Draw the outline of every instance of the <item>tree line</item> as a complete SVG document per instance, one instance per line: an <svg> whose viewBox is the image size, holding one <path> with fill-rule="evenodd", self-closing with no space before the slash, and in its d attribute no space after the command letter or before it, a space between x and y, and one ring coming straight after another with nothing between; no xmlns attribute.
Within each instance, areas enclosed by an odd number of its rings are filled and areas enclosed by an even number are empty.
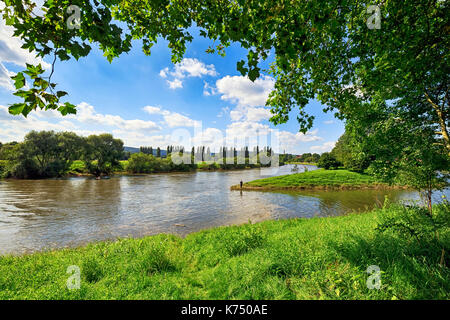
<svg viewBox="0 0 450 320"><path fill-rule="evenodd" d="M24 178L28 179L60 177L65 175L70 169L75 160L81 160L88 173L98 176L105 175L109 175L120 167L120 161L123 157L123 142L118 139L114 139L111 134L92 135L88 137L79 136L72 132L36 131L32 131L25 136L23 143L12 142L0 146L0 173L3 177Z"/></svg>
<svg viewBox="0 0 450 320"><path fill-rule="evenodd" d="M31 179L63 177L70 173L78 174L85 173L99 177L119 171L126 171L132 173L149 173L179 171L227 169L237 169L266 167L271 165L272 148L268 147L261 148L257 145L251 153L248 147L244 147L239 151L235 148L221 147L218 154L211 153L210 148L204 146L192 147L190 154L185 152L185 146L168 146L166 150L150 147L140 147L140 153L124 152L124 144L120 139L116 139L110 134L92 135L88 137L82 137L72 132L36 131L31 131L25 137L22 143L15 142L0 144L0 177L8 178ZM188 156L188 161L181 163L172 160L173 155ZM267 156L268 162L261 161L260 157L263 153Z"/></svg>
<svg viewBox="0 0 450 320"><path fill-rule="evenodd" d="M140 147L140 152L131 155L126 166L126 170L132 173L148 173L178 171L179 172L197 170L195 169L208 170L224 169L222 170L253 168L268 167L272 165L271 157L274 155L273 149L269 147L260 148L259 146L255 146L251 152L248 146L244 147L239 150L234 147L220 147L219 152L215 153L211 152L210 147L203 146L191 147L190 151L186 152L185 146L168 146L166 150L166 156L162 156L163 151L158 148L151 147ZM261 156L265 154L267 161L262 161ZM180 161L173 161L176 155ZM282 160L277 163L282 166L284 163Z"/></svg>

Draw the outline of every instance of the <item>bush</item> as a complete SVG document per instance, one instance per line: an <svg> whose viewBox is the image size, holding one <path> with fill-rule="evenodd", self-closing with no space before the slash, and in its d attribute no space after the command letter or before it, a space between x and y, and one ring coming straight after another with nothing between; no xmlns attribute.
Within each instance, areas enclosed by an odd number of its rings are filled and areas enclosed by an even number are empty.
<svg viewBox="0 0 450 320"><path fill-rule="evenodd" d="M0 178L6 177L8 169L9 162L6 160L0 160Z"/></svg>
<svg viewBox="0 0 450 320"><path fill-rule="evenodd" d="M380 217L380 222L377 228L378 232L385 232L394 234L406 240L414 239L417 243L417 249L422 248L428 252L433 254L438 257L442 264L445 253L448 255L450 240L450 204L445 198L442 203L435 205L431 215L427 208L418 206L405 206L396 204L392 205L388 208L384 208Z"/></svg>
<svg viewBox="0 0 450 320"><path fill-rule="evenodd" d="M151 173L155 171L157 166L155 158L151 155L149 155L142 153L134 153L136 154L132 154L128 161L128 164L126 170L132 173Z"/></svg>
<svg viewBox="0 0 450 320"><path fill-rule="evenodd" d="M327 152L322 154L318 162L318 166L327 170L332 169L336 169L341 165L339 161L337 161L335 157L331 154Z"/></svg>

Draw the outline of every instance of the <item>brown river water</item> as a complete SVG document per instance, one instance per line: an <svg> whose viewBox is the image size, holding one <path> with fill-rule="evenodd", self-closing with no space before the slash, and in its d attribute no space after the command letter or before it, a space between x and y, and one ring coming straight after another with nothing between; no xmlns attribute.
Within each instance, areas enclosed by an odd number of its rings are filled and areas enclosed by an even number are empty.
<svg viewBox="0 0 450 320"><path fill-rule="evenodd" d="M291 164L278 168L271 168L231 171L159 174L142 176L117 176L107 180L97 180L90 178L76 178L45 180L0 180L0 254L10 253L15 254L56 248L78 246L88 242L127 237L139 237L161 233L173 233L183 236L189 233L212 227L275 219L321 217L341 215L351 212L367 210L384 201L386 195L393 201L420 199L415 192L400 190L307 191L301 192L280 192L230 191L231 185L266 177L291 173ZM441 198L441 193L435 195L436 199ZM309 171L316 168L309 165ZM444 192L449 197L449 189Z"/></svg>

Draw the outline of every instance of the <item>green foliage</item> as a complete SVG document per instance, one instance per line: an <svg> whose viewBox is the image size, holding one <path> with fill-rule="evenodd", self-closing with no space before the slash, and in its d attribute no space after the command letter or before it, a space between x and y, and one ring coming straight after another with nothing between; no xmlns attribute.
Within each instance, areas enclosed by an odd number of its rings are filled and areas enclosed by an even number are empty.
<svg viewBox="0 0 450 320"><path fill-rule="evenodd" d="M9 165L9 161L7 160L0 160L0 178L5 177L8 169L7 169Z"/></svg>
<svg viewBox="0 0 450 320"><path fill-rule="evenodd" d="M14 80L14 84L17 91L13 94L25 100L21 103L12 104L9 108L9 112L14 115L22 114L26 117L32 110L41 109L47 110L52 109L56 109L64 116L68 114L75 114L76 110L74 105L68 102L64 103L65 104L60 103L60 98L66 96L68 92L60 91L54 92L53 90L57 84L50 82L52 76L44 77L43 74L45 72L40 63L36 66L26 63L27 68L25 71L17 73L14 77L10 77ZM26 91L27 85L24 74L26 74L32 81L33 87L27 90Z"/></svg>
<svg viewBox="0 0 450 320"><path fill-rule="evenodd" d="M10 143L6 143L1 145L0 148L0 160L9 160L14 158L18 150L18 145L20 145L16 142L12 142Z"/></svg>
<svg viewBox="0 0 450 320"><path fill-rule="evenodd" d="M168 172L174 171L183 172L190 171L196 168L196 165L190 164L176 164L172 162L171 157L166 158L162 158L156 157L152 155L143 153L136 153L132 154L125 169L131 173L147 173Z"/></svg>
<svg viewBox="0 0 450 320"><path fill-rule="evenodd" d="M357 172L363 172L367 169L374 157L370 151L363 149L365 145L358 141L358 136L351 132L349 128L347 128L344 134L340 137L335 146L331 152L331 154L335 157L337 161L341 163L346 169Z"/></svg>
<svg viewBox="0 0 450 320"><path fill-rule="evenodd" d="M56 133L52 131L40 131L42 132L31 131L26 135L23 143L12 143L3 145L0 150L0 157L8 161L3 167L2 177L29 178L43 178L60 177L70 173L83 173L88 172L98 175L111 173L115 168L121 168L119 160L121 159L123 150L123 141L115 139L109 134L97 136L91 136L87 138L81 137L71 132L62 132Z"/></svg>
<svg viewBox="0 0 450 320"><path fill-rule="evenodd" d="M309 153L304 153L296 158L293 162L308 163L314 164L317 163L320 158L320 154L314 153L313 154Z"/></svg>
<svg viewBox="0 0 450 320"><path fill-rule="evenodd" d="M431 202L430 195L433 189L442 189L447 185L449 176L447 171L450 166L450 158L444 146L436 141L435 130L431 127L422 127L419 120L411 121L404 113L394 112L392 108L383 104L368 106L366 115L362 115L358 121L348 123L364 137L359 141L363 148L370 150L373 157L367 172L386 181L392 183L406 184L421 192L426 192Z"/></svg>
<svg viewBox="0 0 450 320"><path fill-rule="evenodd" d="M449 262L448 253L450 249L450 203L444 198L442 204L435 206L432 215L427 208L414 206L408 207L397 205L391 205L388 209L384 208L381 212L377 230L381 232L389 233L409 241L411 239L415 240L417 247L424 251L433 253L434 258L434 262L446 262L441 260L447 255L447 263Z"/></svg>
<svg viewBox="0 0 450 320"><path fill-rule="evenodd" d="M86 167L90 173L98 177L103 174L108 175L112 173L115 169L120 168L120 159L122 159L123 153L123 142L118 139L114 139L111 134L102 134L100 135L91 135L86 140L85 152L84 152L82 157Z"/></svg>
<svg viewBox="0 0 450 320"><path fill-rule="evenodd" d="M70 167L69 172L71 173L78 174L83 173L87 173L87 171L84 162L80 160L75 160Z"/></svg>
<svg viewBox="0 0 450 320"><path fill-rule="evenodd" d="M23 143L6 146L2 149L5 156L10 162L7 176L11 176L19 178L44 178L61 176L68 171L72 163L80 154L84 142L83 138L79 137L72 133L67 132L57 133L50 131L42 131L40 132L32 131L26 135Z"/></svg>
<svg viewBox="0 0 450 320"><path fill-rule="evenodd" d="M440 125L442 141L449 152L450 143L445 115L448 114L448 16L448 2L437 0L389 1L367 0L336 2L302 1L286 4L282 2L275 4L268 0L257 1L201 2L181 0L165 1L132 0L128 1L84 1L48 0L44 2L44 17L36 17L32 10L36 6L31 0L21 1L7 1L1 11L6 24L13 27L16 35L24 41L24 49L35 50L40 57L51 55L62 60L84 57L91 52L91 42L101 49L108 61L131 49L132 39L142 39L144 53L150 55L152 46L161 38L166 39L172 51L172 62L180 62L185 52L187 44L192 41L191 27L197 26L200 36L215 40L217 44L206 51L224 56L227 47L234 41L247 51L247 58L236 63L237 71L253 80L260 76L260 63L267 58L271 51L275 52L275 61L269 70L277 81L267 103L272 109L272 123L286 123L294 106L299 108L298 120L303 133L312 127L314 118L303 109L311 99L316 98L325 106L326 111L334 110L339 118L352 119L363 110L362 104L377 97L383 101L391 101L397 110L408 110L410 119L418 119L425 125ZM70 29L67 24L69 4L80 6L81 21L78 28ZM372 18L367 11L368 5L379 5L382 28L371 28L366 23ZM34 100L14 107L11 112L28 112L29 106L38 106L45 101L26 94ZM21 73L14 79L19 88L25 81ZM39 91L47 85L40 79L33 89ZM40 68L29 66L29 73L39 76ZM62 108L61 112L71 112Z"/></svg>
<svg viewBox="0 0 450 320"><path fill-rule="evenodd" d="M339 168L342 164L335 158L333 154L326 152L322 154L318 162L317 163L318 167L323 168L326 170Z"/></svg>
<svg viewBox="0 0 450 320"><path fill-rule="evenodd" d="M52 251L20 256L1 256L0 261L0 299L225 299L384 299L448 299L450 273L447 265L439 266L440 253L422 246L395 233L375 231L379 220L392 209L386 208L372 212L329 218L296 219L261 222L257 224L216 228L191 234L184 238L167 235L152 236L139 239L123 239L112 242L98 242L84 247ZM81 290L67 290L66 283L68 277L67 266L77 265L82 268ZM366 271L369 265L378 265L381 270L381 290L371 290L367 288L368 275ZM233 240L237 236L239 245L229 245L230 251L225 250L226 240ZM405 208L405 215L413 214L415 207ZM438 212L446 208L436 205L433 211Z"/></svg>

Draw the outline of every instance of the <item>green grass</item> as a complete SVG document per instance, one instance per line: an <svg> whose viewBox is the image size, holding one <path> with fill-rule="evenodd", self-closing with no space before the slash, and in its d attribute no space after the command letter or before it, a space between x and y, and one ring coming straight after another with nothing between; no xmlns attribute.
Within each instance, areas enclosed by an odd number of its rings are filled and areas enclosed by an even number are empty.
<svg viewBox="0 0 450 320"><path fill-rule="evenodd" d="M306 165L312 165L317 166L317 163L315 162L303 162L293 161L289 161L285 163L287 164L291 164Z"/></svg>
<svg viewBox="0 0 450 320"><path fill-rule="evenodd" d="M272 190L281 189L300 189L343 188L369 188L388 187L388 185L376 180L375 178L369 175L349 171L344 169L334 170L329 170L320 169L311 171L294 174L273 177L246 182L243 187L243 189ZM233 186L232 189L239 189L241 186Z"/></svg>
<svg viewBox="0 0 450 320"><path fill-rule="evenodd" d="M113 242L101 242L74 249L67 249L21 256L0 256L0 299L448 299L450 291L450 274L448 268L439 266L440 251L388 233L375 232L377 221L386 210L398 210L396 206L367 213L329 218L297 219L273 221L212 229L192 234L183 239L172 235L160 235L137 239L124 239ZM71 264L81 267L81 288L77 290L68 290L65 285L70 275L65 272ZM381 270L381 290L367 288L368 275L366 271L369 265L378 265Z"/></svg>

